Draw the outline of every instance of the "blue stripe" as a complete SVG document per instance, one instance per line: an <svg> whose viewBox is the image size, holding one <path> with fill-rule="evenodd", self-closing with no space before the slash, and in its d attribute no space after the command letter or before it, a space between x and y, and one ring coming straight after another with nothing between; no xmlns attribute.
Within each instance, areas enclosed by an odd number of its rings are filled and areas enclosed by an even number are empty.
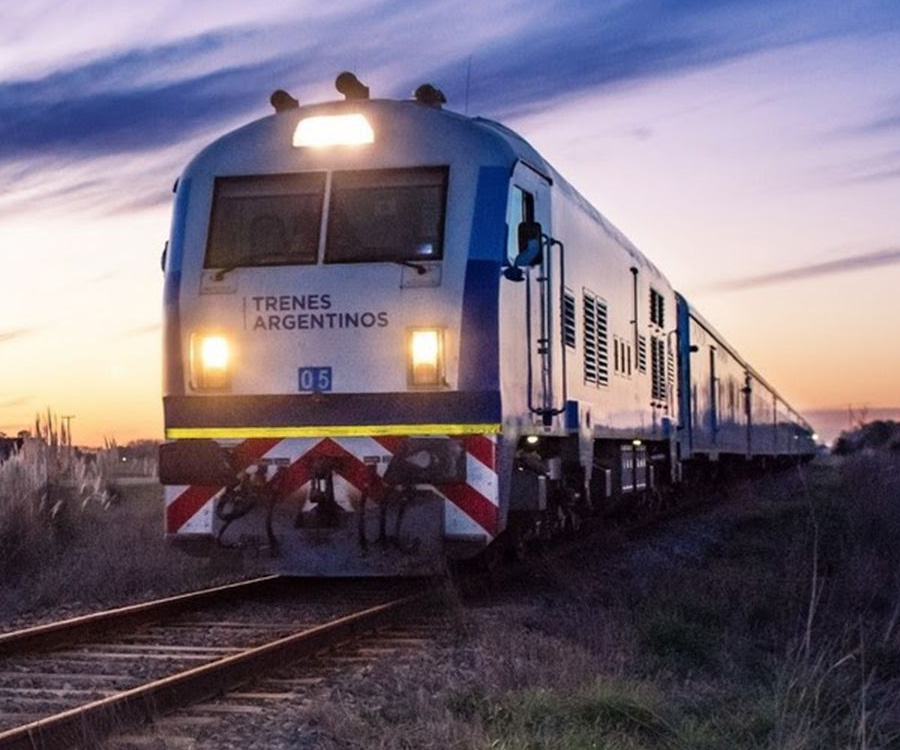
<svg viewBox="0 0 900 750"><path fill-rule="evenodd" d="M479 171L463 298L460 356L459 390L494 390L499 384L498 302L501 265L505 256L506 234L506 208L510 171L503 167L482 167Z"/></svg>
<svg viewBox="0 0 900 750"><path fill-rule="evenodd" d="M680 294L676 294L677 338L679 371L677 376L679 380L678 387L679 428L683 430L686 438L688 452L693 449L693 432L691 402L691 392L690 319L688 303Z"/></svg>
<svg viewBox="0 0 900 750"><path fill-rule="evenodd" d="M179 299L184 249L184 239L187 220L190 189L190 179L181 179L176 196L166 261L163 301L164 307L164 329L163 333L164 351L164 382L163 386L165 394L176 395L184 393L184 374L181 354L180 317Z"/></svg>
<svg viewBox="0 0 900 750"><path fill-rule="evenodd" d="M565 428L569 431L579 431L579 402L575 400L567 400L565 403Z"/></svg>
<svg viewBox="0 0 900 750"><path fill-rule="evenodd" d="M285 427L302 426L467 423L497 423L501 421L499 392L424 392L319 394L180 396L164 397L165 424L167 428Z"/></svg>

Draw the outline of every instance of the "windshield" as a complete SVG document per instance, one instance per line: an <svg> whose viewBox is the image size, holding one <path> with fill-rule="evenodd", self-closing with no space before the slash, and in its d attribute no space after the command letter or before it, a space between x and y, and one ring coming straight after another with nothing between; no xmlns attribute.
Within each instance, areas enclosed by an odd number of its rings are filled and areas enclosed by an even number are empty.
<svg viewBox="0 0 900 750"><path fill-rule="evenodd" d="M210 231L205 260L205 268L230 268L244 266L315 264L317 259L325 182L325 175L320 172L307 174L216 178Z"/></svg>
<svg viewBox="0 0 900 750"><path fill-rule="evenodd" d="M440 167L352 172L338 172L333 175L329 215L325 262L332 263L417 261L436 260L442 258L444 214L447 180L447 168Z"/></svg>

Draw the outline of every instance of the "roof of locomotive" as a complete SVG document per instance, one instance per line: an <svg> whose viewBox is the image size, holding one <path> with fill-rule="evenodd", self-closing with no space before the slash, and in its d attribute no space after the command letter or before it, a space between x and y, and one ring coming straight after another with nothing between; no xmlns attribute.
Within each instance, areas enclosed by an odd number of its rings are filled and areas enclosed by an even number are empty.
<svg viewBox="0 0 900 750"><path fill-rule="evenodd" d="M298 154L297 161L286 159L284 144L291 144L296 125L301 119L313 116L361 113L366 116L375 132L376 142L382 152L398 149L414 152L414 144L439 141L443 145L462 150L485 164L508 167L511 173L517 161L523 161L547 177L558 190L602 227L606 234L633 258L634 262L664 279L664 275L631 242L548 163L531 144L514 131L499 123L482 117L470 117L446 109L424 105L413 100L357 99L309 104L266 116L225 134L204 148L185 169L185 176L205 173L213 175L290 172L302 161L303 168L333 168L345 160L349 168L353 168L358 151L337 152L333 149L289 149ZM428 152L420 149L421 158L427 159Z"/></svg>
<svg viewBox="0 0 900 750"><path fill-rule="evenodd" d="M276 164L271 171L290 171L299 163L305 166L360 159L360 153L357 149L331 148L284 148L291 144L295 129L300 120L308 117L360 113L368 120L375 134L374 150L384 153L409 151L414 141L440 142L444 146L467 151L490 163L512 167L518 157L524 158L542 169L549 168L537 152L520 139L505 138L491 127L472 127L476 120L450 111L422 105L410 100L367 99L333 101L304 105L260 118L223 135L201 151L187 168L188 172L213 168L218 171L229 170L231 162L254 160L264 166L268 156ZM287 153L294 153L297 159L284 159Z"/></svg>

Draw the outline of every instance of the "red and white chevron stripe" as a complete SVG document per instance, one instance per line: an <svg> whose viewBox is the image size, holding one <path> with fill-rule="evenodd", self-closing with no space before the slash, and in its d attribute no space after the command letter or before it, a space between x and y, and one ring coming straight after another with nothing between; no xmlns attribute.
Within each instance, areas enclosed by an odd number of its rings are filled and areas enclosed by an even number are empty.
<svg viewBox="0 0 900 750"><path fill-rule="evenodd" d="M378 437L292 438L285 439L253 438L230 444L237 464L242 470L262 460L277 461L288 466L281 491L288 493L301 489L311 481L312 457L319 456L340 459L334 478L336 500L349 511L354 509L364 489L370 487L373 498L377 501L383 475L392 456L404 438L399 436ZM434 488L445 499L444 524L446 536L482 536L489 540L499 533L497 462L497 437L493 435L472 435L462 438L466 452L467 478L465 483L439 485ZM166 525L168 534L213 534L213 508L216 497L224 491L223 486L166 486ZM374 477L371 466L377 468Z"/></svg>

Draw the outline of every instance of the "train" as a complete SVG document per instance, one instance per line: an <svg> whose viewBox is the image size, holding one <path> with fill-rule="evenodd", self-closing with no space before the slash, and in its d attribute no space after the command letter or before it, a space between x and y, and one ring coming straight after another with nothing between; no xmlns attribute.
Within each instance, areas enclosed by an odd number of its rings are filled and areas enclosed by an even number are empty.
<svg viewBox="0 0 900 750"><path fill-rule="evenodd" d="M448 564L573 530L591 518L664 500L675 488L720 471L789 464L812 457L817 446L812 428L623 234L573 188L525 139L498 122L451 112L440 89L423 83L409 100L375 99L352 73L342 73L335 82L342 99L302 105L284 90L271 95L273 113L222 136L194 157L176 183L171 233L164 254L164 440L158 468L165 493L167 540L196 555L236 549L251 570L310 576L417 575L441 572Z"/></svg>

